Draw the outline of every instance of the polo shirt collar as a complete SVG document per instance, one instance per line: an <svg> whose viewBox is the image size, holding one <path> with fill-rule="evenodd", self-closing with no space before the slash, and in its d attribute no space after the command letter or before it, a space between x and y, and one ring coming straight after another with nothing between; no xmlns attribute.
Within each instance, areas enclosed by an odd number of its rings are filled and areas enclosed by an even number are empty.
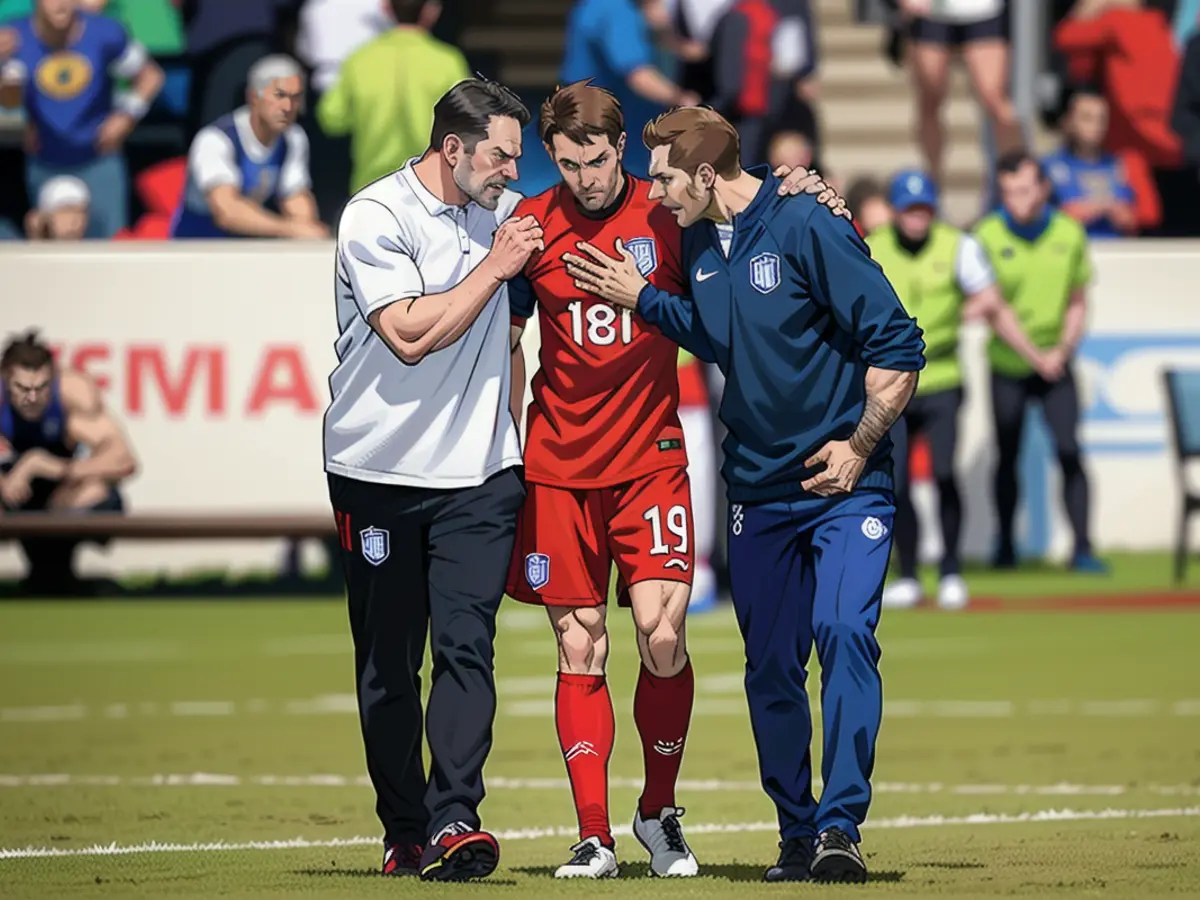
<svg viewBox="0 0 1200 900"><path fill-rule="evenodd" d="M400 171L400 175L430 215L435 217L448 212L455 212L461 207L446 203L434 195L420 180L412 167L421 157L414 157L405 164Z"/></svg>

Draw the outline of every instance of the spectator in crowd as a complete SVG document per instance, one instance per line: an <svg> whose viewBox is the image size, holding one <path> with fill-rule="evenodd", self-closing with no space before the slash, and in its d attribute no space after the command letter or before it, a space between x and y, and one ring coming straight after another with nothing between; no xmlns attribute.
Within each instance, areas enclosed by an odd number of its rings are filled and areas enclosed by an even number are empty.
<svg viewBox="0 0 1200 900"><path fill-rule="evenodd" d="M777 74L772 51L772 40L782 20L770 0L736 0L716 23L711 44L715 90L708 104L736 127L739 133L742 165L748 167L761 164L765 159L770 131L781 119L791 86L790 82Z"/></svg>
<svg viewBox="0 0 1200 900"><path fill-rule="evenodd" d="M167 55L172 56L181 54L185 47L180 15L175 3L170 0L77 0L79 8L85 12L105 15L119 22L126 30L129 37L143 46L151 56ZM0 23L33 14L34 0L0 0Z"/></svg>
<svg viewBox="0 0 1200 900"><path fill-rule="evenodd" d="M471 76L461 51L435 38L429 32L441 12L437 0L388 0L395 26L357 50L344 62L332 87L322 95L317 108L317 123L328 136L351 135L353 166L350 188L352 192L403 166L410 159L422 155L428 148L434 106L438 99L457 83Z"/></svg>
<svg viewBox="0 0 1200 900"><path fill-rule="evenodd" d="M846 204L862 234L867 235L892 221L892 212L887 194L881 184L872 178L860 177L852 181L845 192Z"/></svg>
<svg viewBox="0 0 1200 900"><path fill-rule="evenodd" d="M88 185L92 201L88 237L108 238L128 224L129 184L122 146L139 120L145 115L163 85L163 74L139 43L130 39L121 25L112 19L78 10L76 0L38 0L32 15L0 31L0 78L6 87L0 93L7 103L19 85L25 111L26 186L30 198L37 198L44 183L59 175L77 176ZM115 97L114 79L128 79L133 90Z"/></svg>
<svg viewBox="0 0 1200 900"><path fill-rule="evenodd" d="M770 0L779 17L779 22L772 37L771 51L774 74L788 85L784 105L773 130L794 129L806 134L814 149L814 156L819 156L820 136L816 107L819 91L817 75L818 45L810 0Z"/></svg>
<svg viewBox="0 0 1200 900"><path fill-rule="evenodd" d="M1175 9L1172 18L1172 30L1177 48L1183 49L1197 31L1197 27L1200 23L1200 0L1180 0L1175 5Z"/></svg>
<svg viewBox="0 0 1200 900"><path fill-rule="evenodd" d="M1014 528L1018 495L1017 464L1028 407L1038 402L1059 455L1064 503L1075 540L1071 568L1084 572L1104 572L1106 567L1092 554L1089 530L1089 488L1078 438L1079 394L1071 364L1084 334L1087 312L1087 287L1092 277L1086 233L1078 222L1050 205L1050 184L1039 161L1024 151L1002 156L996 164L1001 210L984 217L974 232L995 270L1002 295L1015 311L1022 327L1040 351L1042 363L1037 369L997 336L988 348L993 415L998 454L995 484L995 502L999 526L995 566L1011 569L1017 563Z"/></svg>
<svg viewBox="0 0 1200 900"><path fill-rule="evenodd" d="M644 124L669 107L698 105L701 96L685 90L665 75L654 63L654 50L648 25L639 0L577 0L568 15L564 57L560 74L561 83L568 84L591 79L594 85L611 91L620 101L629 134L638 136ZM649 152L639 138L627 143L623 160L625 168L638 177L647 178ZM521 191L530 196L529 185L522 181ZM530 147L541 141L531 141Z"/></svg>
<svg viewBox="0 0 1200 900"><path fill-rule="evenodd" d="M388 0L303 0L300 10L295 54L311 71L309 83L314 94L322 95L333 86L343 63L355 51L397 24L392 17L394 13Z"/></svg>
<svg viewBox="0 0 1200 900"><path fill-rule="evenodd" d="M295 0L179 0L186 31L187 50L192 72L188 107L190 112L189 133L192 137L201 129L238 106L245 92L249 69L257 60L284 49L280 38L283 18Z"/></svg>
<svg viewBox="0 0 1200 900"><path fill-rule="evenodd" d="M1044 159L1043 164L1053 186L1055 200L1062 210L1082 223L1090 238L1110 238L1135 234L1140 226L1152 227L1157 224L1160 212L1157 194L1152 185L1140 211L1121 160L1103 149L1108 125L1108 107L1103 95L1091 90L1078 90L1071 98L1063 124L1064 143L1061 148Z"/></svg>
<svg viewBox="0 0 1200 900"><path fill-rule="evenodd" d="M735 0L665 0L661 5L662 14L671 22L670 47L679 60L678 81L682 89L702 98L712 97L716 91L712 59L709 48L717 22Z"/></svg>
<svg viewBox="0 0 1200 900"><path fill-rule="evenodd" d="M960 609L968 604L968 587L961 574L960 540L963 511L955 468L959 414L963 401L963 375L959 355L959 339L963 322L984 319L1004 342L1037 371L1043 368L1042 356L1023 330L1016 316L1000 294L993 269L978 240L937 218L939 198L936 185L926 173L916 170L899 172L891 183L890 204L895 214L894 224L874 229L867 238L874 259L881 266L908 313L915 318L924 335L926 361L915 394L902 414L903 426L893 430L896 506L894 529L900 576L883 591L884 606L906 608L920 604L924 593L917 576L919 535L917 516L911 499L910 439L921 434L927 439L938 497L937 515L940 523L943 550L937 599L941 608Z"/></svg>
<svg viewBox="0 0 1200 900"><path fill-rule="evenodd" d="M9 342L0 356L0 509L5 514L48 511L79 512L121 512L124 506L117 487L136 472L136 461L123 431L104 405L98 386L83 372L58 369L49 347L32 331ZM77 586L72 561L79 540L57 538L26 538L21 542L29 567L26 589L35 594L72 594Z"/></svg>
<svg viewBox="0 0 1200 900"><path fill-rule="evenodd" d="M781 166L786 166L790 169L809 168L813 165L813 148L808 138L801 131L783 130L772 135L767 148L766 161L773 170Z"/></svg>
<svg viewBox="0 0 1200 900"><path fill-rule="evenodd" d="M998 150L1002 153L1019 148L1023 141L1019 122L1008 93L1009 71L1009 53L1004 0L898 0L901 13L908 20L907 51L918 104L917 124L919 145L925 157L927 169L938 183L942 182L944 135L941 113L948 89L951 58L954 52L960 52L974 91L991 122Z"/></svg>
<svg viewBox="0 0 1200 900"><path fill-rule="evenodd" d="M1070 78L1077 83L1102 83L1111 110L1105 148L1122 159L1128 179L1140 197L1157 183L1154 170L1177 170L1183 161L1180 139L1171 129L1171 106L1179 76L1179 58L1167 16L1160 10L1147 7L1139 0L1077 0L1068 16L1055 27L1054 46L1067 57Z"/></svg>
<svg viewBox="0 0 1200 900"><path fill-rule="evenodd" d="M27 214L25 222L26 234L30 240L79 240L85 237L89 223L91 197L86 183L74 176L64 175L52 178L43 185L37 200L37 206Z"/></svg>
<svg viewBox="0 0 1200 900"><path fill-rule="evenodd" d="M1200 172L1200 32L1188 39L1185 49L1173 108L1172 127L1181 139L1183 156L1187 167L1194 175Z"/></svg>
<svg viewBox="0 0 1200 900"><path fill-rule="evenodd" d="M320 125L316 117L322 97L335 83L343 63L352 53L384 33L396 24L387 3L380 0L304 0L300 10L295 46L296 55L309 71L309 93L300 121L309 137L314 195L323 221L334 225L348 196L347 187L352 184L352 144L348 136L328 134Z"/></svg>
<svg viewBox="0 0 1200 900"><path fill-rule="evenodd" d="M250 69L246 104L201 130L193 141L188 154L187 179L171 228L171 238L260 237L323 238L329 231L320 221L310 187L307 137L296 121L305 90L303 72L294 58L273 54L256 62Z"/></svg>

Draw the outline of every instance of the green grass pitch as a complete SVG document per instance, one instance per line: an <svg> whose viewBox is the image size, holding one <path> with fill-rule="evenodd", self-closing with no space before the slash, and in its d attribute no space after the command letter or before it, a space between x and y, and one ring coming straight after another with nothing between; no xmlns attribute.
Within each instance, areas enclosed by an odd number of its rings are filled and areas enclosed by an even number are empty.
<svg viewBox="0 0 1200 900"><path fill-rule="evenodd" d="M497 665L500 704L483 813L488 827L503 834L501 868L483 885L437 886L375 877L380 851L353 701L353 674L342 602L0 603L0 897L363 897L425 894L523 898L594 896L734 898L777 896L1130 897L1200 896L1200 614L1185 608L1085 612L1043 611L1030 599L1050 593L1161 592L1167 585L1165 559L1120 559L1111 579L1072 579L1043 571L974 578L976 594L1014 598L1002 612L886 612L880 628L886 699L871 812L863 845L874 879L864 888L763 885L759 878L776 851L772 808L761 793L741 682L741 644L728 609L692 618L688 627L697 681L696 713L677 796L705 877L669 883L645 878L645 854L628 833L641 775L640 750L630 713L637 663L628 616L613 609L610 679L618 716L611 801L624 877L604 884L556 883L549 874L568 854L574 820L551 716L555 653L542 612L506 602L501 615Z"/></svg>

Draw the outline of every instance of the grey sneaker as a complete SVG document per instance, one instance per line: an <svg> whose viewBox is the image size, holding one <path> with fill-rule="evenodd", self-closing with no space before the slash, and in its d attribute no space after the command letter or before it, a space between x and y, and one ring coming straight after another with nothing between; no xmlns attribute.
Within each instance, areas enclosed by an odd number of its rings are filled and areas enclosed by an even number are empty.
<svg viewBox="0 0 1200 900"><path fill-rule="evenodd" d="M844 831L835 827L821 833L818 840L811 870L813 880L821 882L861 883L867 882L867 868L856 843Z"/></svg>
<svg viewBox="0 0 1200 900"><path fill-rule="evenodd" d="M635 814L633 829L634 835L651 856L650 874L661 877L689 877L697 875L699 870L696 858L685 840L678 820L684 813L684 809L675 807L664 807L657 818L643 819L639 809Z"/></svg>

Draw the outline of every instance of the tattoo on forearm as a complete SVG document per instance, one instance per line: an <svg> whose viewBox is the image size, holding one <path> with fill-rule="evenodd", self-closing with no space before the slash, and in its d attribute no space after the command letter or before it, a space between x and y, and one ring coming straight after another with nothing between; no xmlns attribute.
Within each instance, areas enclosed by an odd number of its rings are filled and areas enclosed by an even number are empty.
<svg viewBox="0 0 1200 900"><path fill-rule="evenodd" d="M852 450L861 457L867 457L887 433L906 407L914 389L916 380L915 373L891 372L881 384L871 384L874 379L868 377L866 401L861 419L849 442Z"/></svg>

